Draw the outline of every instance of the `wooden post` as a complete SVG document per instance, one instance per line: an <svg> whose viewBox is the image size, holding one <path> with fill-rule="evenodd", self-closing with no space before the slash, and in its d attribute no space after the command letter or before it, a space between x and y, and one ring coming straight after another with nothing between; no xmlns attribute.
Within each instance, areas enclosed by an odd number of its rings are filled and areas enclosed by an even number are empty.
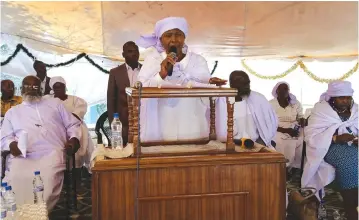
<svg viewBox="0 0 359 220"><path fill-rule="evenodd" d="M137 143L139 142L139 135L140 131L138 129L139 119L138 114L139 106L139 102L138 98L132 98L132 107L133 124L132 128L133 140L134 151L135 155L140 155L141 153L141 147L137 149L137 146L140 146L141 143Z"/></svg>
<svg viewBox="0 0 359 220"><path fill-rule="evenodd" d="M131 96L127 96L128 110L128 119L129 123L128 138L128 143L133 143L133 109L132 100Z"/></svg>
<svg viewBox="0 0 359 220"><path fill-rule="evenodd" d="M228 97L226 98L227 104L227 116L228 114L227 123L227 136L226 151L229 152L234 152L235 150L235 145L233 139L233 119L234 105L235 104L230 102L230 98Z"/></svg>
<svg viewBox="0 0 359 220"><path fill-rule="evenodd" d="M209 139L211 140L215 140L217 139L216 135L215 120L216 119L215 114L215 99L213 97L209 97L210 101L210 130Z"/></svg>

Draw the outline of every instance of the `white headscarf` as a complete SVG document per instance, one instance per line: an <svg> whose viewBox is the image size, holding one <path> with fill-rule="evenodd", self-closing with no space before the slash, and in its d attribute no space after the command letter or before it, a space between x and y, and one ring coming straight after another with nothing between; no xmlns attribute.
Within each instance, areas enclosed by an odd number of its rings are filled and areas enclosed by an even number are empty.
<svg viewBox="0 0 359 220"><path fill-rule="evenodd" d="M274 87L272 91L272 95L275 99L276 98L278 97L277 92L278 87L282 84L286 84L288 87L290 100L290 104L294 105L295 103L296 105L297 101L296 96L291 93L290 92L290 87L288 83L283 81L282 82L278 82Z"/></svg>
<svg viewBox="0 0 359 220"><path fill-rule="evenodd" d="M53 89L53 85L58 82L62 83L66 85L66 82L63 77L59 76L55 76L57 77L51 77L50 82L49 80L49 85L51 89L50 94L54 94Z"/></svg>
<svg viewBox="0 0 359 220"><path fill-rule="evenodd" d="M326 92L321 95L320 100L320 101L324 101L323 100L327 101L332 97L351 96L353 96L354 90L353 91L351 82L347 81L342 81L336 80L338 81L333 81L328 84L328 88Z"/></svg>
<svg viewBox="0 0 359 220"><path fill-rule="evenodd" d="M142 35L136 42L140 47L147 48L154 46L157 50L160 53L164 51L164 49L160 41L160 38L164 32L174 29L178 29L182 31L184 34L186 38L188 34L188 24L185 18L179 17L167 17L157 22L155 26L155 32L149 35ZM183 52L184 53L186 53L187 49L187 45L184 45Z"/></svg>

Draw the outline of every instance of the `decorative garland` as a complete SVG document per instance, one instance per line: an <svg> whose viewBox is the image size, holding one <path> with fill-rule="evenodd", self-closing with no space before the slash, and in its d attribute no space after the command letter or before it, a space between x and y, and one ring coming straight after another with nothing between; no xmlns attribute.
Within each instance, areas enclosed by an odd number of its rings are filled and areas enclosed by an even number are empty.
<svg viewBox="0 0 359 220"><path fill-rule="evenodd" d="M93 60L85 53L81 53L74 58L68 61L62 63L54 64L48 64L44 63L46 67L51 67L49 68L56 67L66 66L79 60L82 58L84 58L92 65L101 71L106 74L109 74L109 71L103 68L99 65ZM11 62L13 58L15 58L20 51L21 50L28 56L34 60L36 60L36 57L31 53L30 53L28 49L21 44L17 44L16 48L12 55L8 57L5 61L1 62L1 66L4 66ZM211 71L211 75L214 73L217 67L218 63L218 61L215 61L215 64L213 70Z"/></svg>
<svg viewBox="0 0 359 220"><path fill-rule="evenodd" d="M309 70L305 65L302 60L297 61L293 66L284 72L280 74L272 76L266 76L259 74L252 69L246 64L244 58L241 62L244 68L251 74L259 78L269 80L274 80L285 77L286 76L295 70L299 67L311 78L316 81L322 83L328 83L332 81L339 80L344 80L348 78L352 75L357 71L359 66L359 62L356 63L354 67L340 77L338 78L332 79L322 78L318 77Z"/></svg>

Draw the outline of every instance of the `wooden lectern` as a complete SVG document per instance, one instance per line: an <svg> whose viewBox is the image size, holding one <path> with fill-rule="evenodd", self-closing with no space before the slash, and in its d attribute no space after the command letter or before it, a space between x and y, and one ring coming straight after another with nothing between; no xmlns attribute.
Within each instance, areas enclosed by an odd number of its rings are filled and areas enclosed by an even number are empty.
<svg viewBox="0 0 359 220"><path fill-rule="evenodd" d="M210 89L206 88L190 89L170 89L148 88L137 89L133 88L126 88L129 104L129 142L135 147L135 156L130 158L97 160L92 169L93 174L92 181L93 219L114 220L120 219L125 220L285 220L286 187L285 182L285 158L281 154L264 150L256 153L236 153L233 141L233 104L229 99L237 94L236 89L222 88ZM141 98L185 98L188 97L208 97L210 101L210 133L208 139L202 140L184 140L168 142L139 142L140 133L138 127L140 121L138 114ZM194 144L202 147L211 141L216 139L215 124L215 104L214 97L226 97L228 114L227 125L227 142L223 151L212 152L202 151L198 153L166 154L162 153L147 155L141 151L141 147L149 147L157 145L189 145Z"/></svg>

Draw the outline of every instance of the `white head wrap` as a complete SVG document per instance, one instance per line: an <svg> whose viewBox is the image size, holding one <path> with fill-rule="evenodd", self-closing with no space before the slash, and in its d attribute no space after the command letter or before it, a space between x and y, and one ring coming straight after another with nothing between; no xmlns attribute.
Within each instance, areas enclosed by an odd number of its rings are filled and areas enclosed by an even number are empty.
<svg viewBox="0 0 359 220"><path fill-rule="evenodd" d="M274 87L272 91L272 95L275 99L276 98L278 97L277 92L278 87L282 84L286 84L288 87L290 100L290 104L292 104L292 105L296 103L297 101L296 96L291 93L290 92L290 87L288 83L283 81L282 82L278 82Z"/></svg>
<svg viewBox="0 0 359 220"><path fill-rule="evenodd" d="M333 81L328 84L328 88L326 92L321 95L320 100L320 101L324 100L327 101L332 97L351 96L353 96L354 91L352 88L351 82L347 81L342 81L336 80L338 81Z"/></svg>
<svg viewBox="0 0 359 220"><path fill-rule="evenodd" d="M59 76L55 76L57 77L51 77L50 82L49 80L49 85L52 90L53 90L53 85L58 82L62 83L66 85L66 82L63 77Z"/></svg>
<svg viewBox="0 0 359 220"><path fill-rule="evenodd" d="M154 46L157 50L160 53L164 51L164 49L160 41L160 38L164 32L174 29L178 29L182 31L184 34L186 38L188 34L188 24L185 18L179 17L167 17L157 22L155 26L155 32L149 35L142 35L136 42L137 45L144 48L148 48L152 46ZM187 45L184 45L183 52L184 53L186 53L187 49Z"/></svg>

